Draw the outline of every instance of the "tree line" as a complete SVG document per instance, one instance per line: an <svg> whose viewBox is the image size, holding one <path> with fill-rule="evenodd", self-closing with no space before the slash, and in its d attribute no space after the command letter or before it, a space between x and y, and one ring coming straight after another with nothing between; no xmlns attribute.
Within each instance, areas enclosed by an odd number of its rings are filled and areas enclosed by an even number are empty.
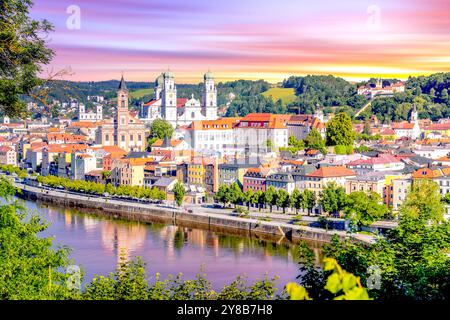
<svg viewBox="0 0 450 320"><path fill-rule="evenodd" d="M110 183L106 184L80 180L72 180L70 179L49 175L47 176L37 176L37 181L42 184L55 188L63 188L67 190L89 194L104 196L105 194L119 196L123 196L143 199L160 200L166 200L166 193L156 188L148 188L140 186L129 186L123 185L115 186Z"/></svg>
<svg viewBox="0 0 450 320"><path fill-rule="evenodd" d="M247 205L248 211L251 205L255 206L260 210L268 207L271 213L274 206L282 209L284 214L287 208L294 209L297 215L300 209L308 211L308 215L312 214L314 208L319 205L327 213L337 217L342 213L345 218L350 220L353 228L357 231L362 226L367 226L378 220L391 217L389 209L386 205L382 203L382 199L380 195L374 192L367 193L362 191L355 191L347 195L344 188L333 182L326 185L318 198L313 191L306 189L300 192L296 187L290 195L285 189L276 189L272 186L269 186L266 191L259 190L255 192L250 188L244 192L236 182L230 185L221 185L214 196L214 200L220 203L225 207L230 204L236 206L240 204Z"/></svg>

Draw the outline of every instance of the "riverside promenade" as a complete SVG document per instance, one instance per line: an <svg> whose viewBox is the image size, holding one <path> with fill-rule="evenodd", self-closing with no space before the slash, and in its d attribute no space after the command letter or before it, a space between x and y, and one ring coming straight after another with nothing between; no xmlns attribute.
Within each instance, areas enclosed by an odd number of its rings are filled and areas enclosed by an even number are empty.
<svg viewBox="0 0 450 320"><path fill-rule="evenodd" d="M285 240L296 243L305 240L324 242L329 242L334 235L338 235L342 239L348 238L357 242L371 243L375 240L372 236L361 234L350 234L344 231L328 230L306 226L296 225L281 221L265 221L253 218L231 216L225 209L221 215L216 208L213 212L208 212L206 207L199 210L186 210L164 205L136 202L89 195L76 194L60 190L30 186L20 183L13 183L22 192L17 195L25 199L53 204L57 206L77 208L90 213L120 219L149 223L154 222L171 223L188 227L197 227L227 233L256 236L277 241Z"/></svg>

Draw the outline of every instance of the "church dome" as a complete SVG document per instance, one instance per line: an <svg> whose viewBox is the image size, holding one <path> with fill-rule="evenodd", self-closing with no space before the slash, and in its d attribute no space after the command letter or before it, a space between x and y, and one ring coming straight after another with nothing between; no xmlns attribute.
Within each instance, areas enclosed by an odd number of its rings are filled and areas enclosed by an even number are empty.
<svg viewBox="0 0 450 320"><path fill-rule="evenodd" d="M155 83L155 87L162 86L164 81L164 77L162 73L156 78Z"/></svg>
<svg viewBox="0 0 450 320"><path fill-rule="evenodd" d="M168 70L164 73L164 77L167 78L173 78L173 75L171 71L169 70Z"/></svg>
<svg viewBox="0 0 450 320"><path fill-rule="evenodd" d="M213 72L210 71L206 72L204 76L204 80L210 80L214 78L212 73Z"/></svg>

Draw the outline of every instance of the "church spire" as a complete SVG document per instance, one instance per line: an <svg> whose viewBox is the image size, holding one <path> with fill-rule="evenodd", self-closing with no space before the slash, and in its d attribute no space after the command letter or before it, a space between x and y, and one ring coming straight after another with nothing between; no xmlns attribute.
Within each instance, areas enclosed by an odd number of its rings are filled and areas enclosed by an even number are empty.
<svg viewBox="0 0 450 320"><path fill-rule="evenodd" d="M123 73L122 74L121 80L119 85L118 90L121 90L128 91L124 78Z"/></svg>

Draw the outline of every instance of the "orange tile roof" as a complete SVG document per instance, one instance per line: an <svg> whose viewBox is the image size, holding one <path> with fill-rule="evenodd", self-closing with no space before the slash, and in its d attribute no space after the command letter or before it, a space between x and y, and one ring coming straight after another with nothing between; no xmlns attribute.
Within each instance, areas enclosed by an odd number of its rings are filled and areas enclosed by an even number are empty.
<svg viewBox="0 0 450 320"><path fill-rule="evenodd" d="M441 170L444 176L449 176L450 174L450 167L444 167L446 168L442 168Z"/></svg>
<svg viewBox="0 0 450 320"><path fill-rule="evenodd" d="M234 124L238 123L240 119L241 118L234 117L231 117L227 118L222 118L215 120L197 120L192 122L187 128L189 130L221 130L232 129Z"/></svg>
<svg viewBox="0 0 450 320"><path fill-rule="evenodd" d="M295 160L285 159L287 160L282 160L281 163L288 164L298 165L302 165L306 162L304 161L299 160Z"/></svg>
<svg viewBox="0 0 450 320"><path fill-rule="evenodd" d="M6 146L0 146L0 151L1 153L5 153L10 151L14 149L13 148Z"/></svg>
<svg viewBox="0 0 450 320"><path fill-rule="evenodd" d="M97 122L81 121L77 121L79 122L74 122L68 127L71 128L95 128L102 124L100 123L102 122Z"/></svg>
<svg viewBox="0 0 450 320"><path fill-rule="evenodd" d="M409 129L413 129L414 125L413 123L409 123L409 122L404 121L402 122L394 123L393 122L392 127L395 131L395 129L402 129L404 130Z"/></svg>
<svg viewBox="0 0 450 320"><path fill-rule="evenodd" d="M236 125L240 128L263 129L282 129L287 128L287 123L292 115L284 115L264 113L251 113L241 119L241 121Z"/></svg>
<svg viewBox="0 0 450 320"><path fill-rule="evenodd" d="M127 152L123 151L125 152L112 152L105 156L106 157L108 157L112 159L119 159L124 157L127 153Z"/></svg>
<svg viewBox="0 0 450 320"><path fill-rule="evenodd" d="M390 128L383 128L385 129L381 130L379 134L382 135L394 135L396 134L394 130Z"/></svg>
<svg viewBox="0 0 450 320"><path fill-rule="evenodd" d="M450 161L450 158L448 156L444 156L442 157L441 157L435 160L436 161Z"/></svg>
<svg viewBox="0 0 450 320"><path fill-rule="evenodd" d="M163 145L164 141L163 139L157 139L152 145L152 147L161 147ZM170 143L171 147L175 147L179 145L179 144L183 142L182 140L176 140L172 139L174 140L170 140Z"/></svg>
<svg viewBox="0 0 450 320"><path fill-rule="evenodd" d="M153 162L154 160L154 158L130 158L132 159L128 159L130 164L133 166L143 166L147 163L149 162Z"/></svg>
<svg viewBox="0 0 450 320"><path fill-rule="evenodd" d="M425 130L434 131L445 131L450 130L450 123L434 123L436 124L432 124L425 128Z"/></svg>
<svg viewBox="0 0 450 320"><path fill-rule="evenodd" d="M433 170L429 168L421 168L412 173L412 177L416 179L425 178L435 178L440 177L444 175L442 171L438 169L435 169Z"/></svg>
<svg viewBox="0 0 450 320"><path fill-rule="evenodd" d="M345 167L341 166L330 166L328 167L322 167L306 175L306 176L313 177L325 178L332 177L357 176L355 172Z"/></svg>

